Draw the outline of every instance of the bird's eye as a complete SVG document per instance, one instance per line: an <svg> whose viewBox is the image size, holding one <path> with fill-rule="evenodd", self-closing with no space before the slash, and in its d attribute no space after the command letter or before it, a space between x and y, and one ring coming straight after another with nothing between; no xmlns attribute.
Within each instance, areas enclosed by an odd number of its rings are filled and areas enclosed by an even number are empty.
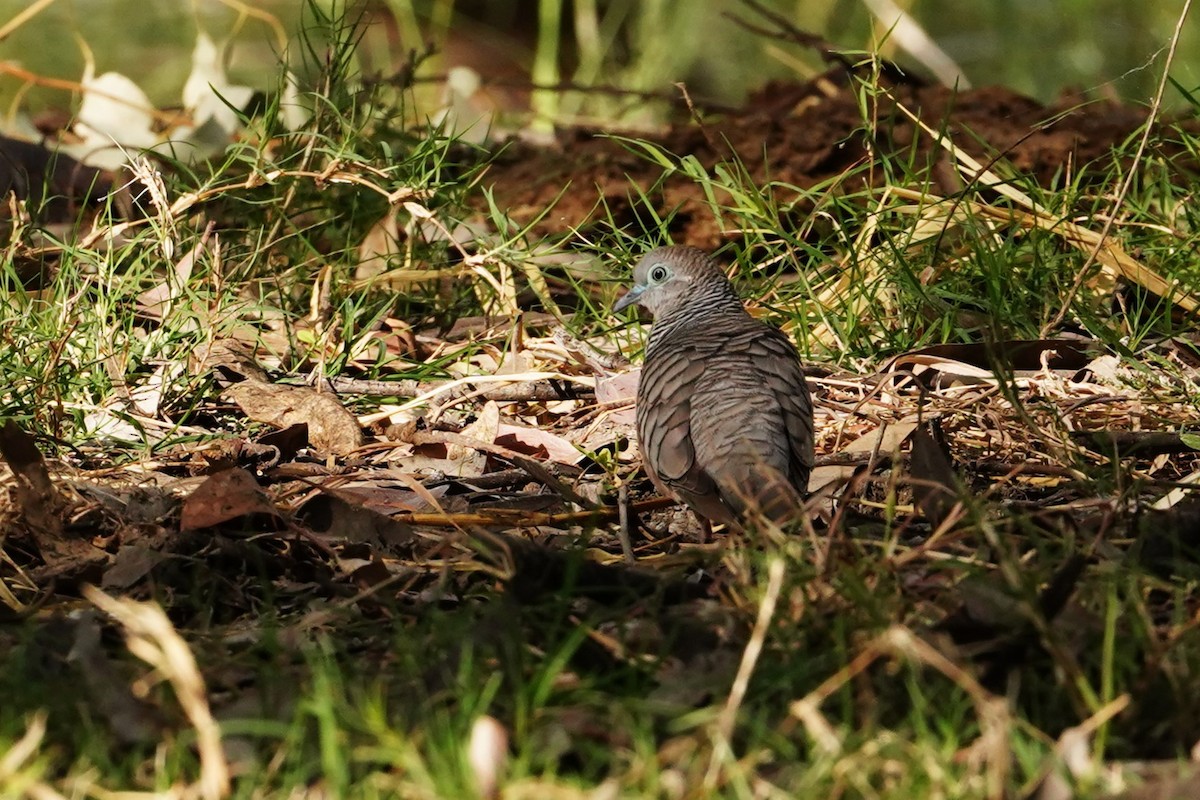
<svg viewBox="0 0 1200 800"><path fill-rule="evenodd" d="M664 282L669 276L669 270L664 265L655 265L649 272L649 278L652 283L658 284Z"/></svg>

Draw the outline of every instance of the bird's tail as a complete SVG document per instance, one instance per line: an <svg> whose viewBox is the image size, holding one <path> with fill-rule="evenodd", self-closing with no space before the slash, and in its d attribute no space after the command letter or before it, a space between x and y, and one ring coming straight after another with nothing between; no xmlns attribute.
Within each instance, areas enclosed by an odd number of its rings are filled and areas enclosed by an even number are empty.
<svg viewBox="0 0 1200 800"><path fill-rule="evenodd" d="M793 483L779 469L763 464L756 464L739 471L740 475L723 488L723 493L738 512L739 516L748 521L758 517L769 521L779 527L786 527L800 519L803 507L803 499Z"/></svg>

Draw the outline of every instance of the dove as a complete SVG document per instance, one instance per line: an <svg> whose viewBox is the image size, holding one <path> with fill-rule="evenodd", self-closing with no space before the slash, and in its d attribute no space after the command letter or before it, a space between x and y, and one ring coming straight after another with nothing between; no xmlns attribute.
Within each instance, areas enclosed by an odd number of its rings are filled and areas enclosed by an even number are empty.
<svg viewBox="0 0 1200 800"><path fill-rule="evenodd" d="M707 252L693 247L673 246L652 249L635 265L632 287L613 306L614 313L639 304L654 317L636 397L636 430L645 469L658 491L679 499L707 521L744 527L758 516L781 526L797 519L814 460L813 406L797 350L784 333L750 315L717 262Z"/></svg>

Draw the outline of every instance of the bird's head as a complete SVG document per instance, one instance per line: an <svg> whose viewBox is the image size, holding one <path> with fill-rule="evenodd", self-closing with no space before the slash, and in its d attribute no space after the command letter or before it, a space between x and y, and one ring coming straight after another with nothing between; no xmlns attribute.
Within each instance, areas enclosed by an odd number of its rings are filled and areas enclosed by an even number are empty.
<svg viewBox="0 0 1200 800"><path fill-rule="evenodd" d="M614 305L612 310L617 313L635 304L646 308L656 319L725 304L735 304L740 308L741 304L729 281L715 260L707 253L697 248L686 246L659 247L647 253L634 267L632 287Z"/></svg>

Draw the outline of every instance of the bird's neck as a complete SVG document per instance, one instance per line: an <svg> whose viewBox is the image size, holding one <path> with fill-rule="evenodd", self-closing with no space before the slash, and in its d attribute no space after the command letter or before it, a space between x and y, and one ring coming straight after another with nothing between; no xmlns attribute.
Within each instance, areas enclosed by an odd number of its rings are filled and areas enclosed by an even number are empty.
<svg viewBox="0 0 1200 800"><path fill-rule="evenodd" d="M655 315L647 350L654 350L668 340L686 331L695 331L713 328L720 329L729 322L738 322L750 318L742 302L736 295L731 294L725 297L712 298L703 303L689 303L678 306L665 313Z"/></svg>

